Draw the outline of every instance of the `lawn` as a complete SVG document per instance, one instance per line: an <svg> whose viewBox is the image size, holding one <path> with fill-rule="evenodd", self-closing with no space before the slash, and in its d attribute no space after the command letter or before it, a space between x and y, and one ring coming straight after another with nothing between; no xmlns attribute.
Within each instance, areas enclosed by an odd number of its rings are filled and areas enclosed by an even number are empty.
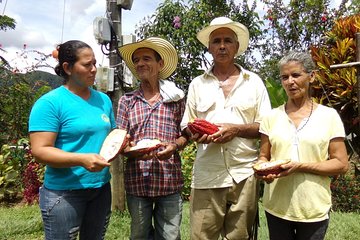
<svg viewBox="0 0 360 240"><path fill-rule="evenodd" d="M0 207L0 239L3 240L38 240L43 239L43 235L41 217L39 209L37 205L30 206ZM360 229L359 225L360 219L360 214L352 213L331 213L330 225L325 240L349 240L358 239L360 235ZM122 213L118 212L113 212L109 228L106 235L106 239L111 240L119 240L128 239L130 218L127 212ZM184 205L183 218L181 229L182 237L183 240L189 240L189 205L187 201ZM265 219L263 210L260 208L260 217L259 240L264 240L268 239L266 220Z"/></svg>

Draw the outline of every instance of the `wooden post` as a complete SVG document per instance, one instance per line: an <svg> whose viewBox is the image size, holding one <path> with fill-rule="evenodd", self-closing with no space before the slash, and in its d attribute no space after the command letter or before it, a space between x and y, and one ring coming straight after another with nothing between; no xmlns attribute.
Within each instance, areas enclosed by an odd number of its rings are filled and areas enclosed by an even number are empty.
<svg viewBox="0 0 360 240"><path fill-rule="evenodd" d="M115 115L117 110L119 98L123 95L121 84L120 75L122 79L121 57L117 53L117 49L121 43L121 7L118 5L116 0L107 0L107 10L113 30L111 41L111 45L109 59L109 66L115 69L114 91L108 93L111 98ZM112 210L125 211L125 204L124 169L124 160L121 155L111 162L110 170L112 175L111 183L112 191ZM116 37L113 35L115 33Z"/></svg>
<svg viewBox="0 0 360 240"><path fill-rule="evenodd" d="M358 117L360 117L360 33L356 33L356 60L358 64L357 67L357 78L358 96Z"/></svg>

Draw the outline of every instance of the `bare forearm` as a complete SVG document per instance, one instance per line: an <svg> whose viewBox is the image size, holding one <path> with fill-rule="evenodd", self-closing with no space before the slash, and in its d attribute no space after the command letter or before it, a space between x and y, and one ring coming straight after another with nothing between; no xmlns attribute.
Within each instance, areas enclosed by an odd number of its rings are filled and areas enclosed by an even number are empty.
<svg viewBox="0 0 360 240"><path fill-rule="evenodd" d="M239 137L252 139L256 138L260 138L259 127L259 123L253 123L251 124L232 124L236 130L237 132L236 136Z"/></svg>
<svg viewBox="0 0 360 240"><path fill-rule="evenodd" d="M43 147L36 149L32 149L32 153L36 160L41 163L57 168L66 168L76 166L83 166L83 162L82 155L84 154L72 153L66 152L60 149L53 147L48 146L50 147Z"/></svg>
<svg viewBox="0 0 360 240"><path fill-rule="evenodd" d="M300 163L298 169L299 172L306 172L321 175L328 176L332 176L346 173L349 167L348 163L347 162L345 163L335 158L333 159L329 159L329 160L317 163Z"/></svg>

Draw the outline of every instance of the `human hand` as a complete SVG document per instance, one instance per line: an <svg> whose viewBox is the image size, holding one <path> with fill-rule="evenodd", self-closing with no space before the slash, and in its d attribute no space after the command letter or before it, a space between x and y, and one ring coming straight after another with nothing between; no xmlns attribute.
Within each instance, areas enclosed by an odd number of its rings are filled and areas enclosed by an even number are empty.
<svg viewBox="0 0 360 240"><path fill-rule="evenodd" d="M91 172L98 172L102 170L103 170L103 168L111 166L112 165L103 158L103 157L98 154L84 154L83 156L82 166L86 169Z"/></svg>
<svg viewBox="0 0 360 240"><path fill-rule="evenodd" d="M189 137L189 139L194 141L198 143L207 144L212 142L211 135L209 135L205 134L201 135L198 133L193 134L189 129L190 128L186 128L186 132Z"/></svg>
<svg viewBox="0 0 360 240"><path fill-rule="evenodd" d="M227 123L226 124L222 123L220 124L216 124L218 125L220 130L210 136L212 142L217 143L225 143L230 141L237 136L238 132L237 126L235 124L231 124Z"/></svg>
<svg viewBox="0 0 360 240"><path fill-rule="evenodd" d="M278 174L277 173L277 177L284 177L289 175L293 173L298 171L301 165L301 163L300 162L290 161L289 163L281 165L281 168L284 170Z"/></svg>
<svg viewBox="0 0 360 240"><path fill-rule="evenodd" d="M177 149L177 145L174 143L163 143L163 145L165 148L166 149L157 152L156 155L158 159L163 160L169 159L176 151Z"/></svg>

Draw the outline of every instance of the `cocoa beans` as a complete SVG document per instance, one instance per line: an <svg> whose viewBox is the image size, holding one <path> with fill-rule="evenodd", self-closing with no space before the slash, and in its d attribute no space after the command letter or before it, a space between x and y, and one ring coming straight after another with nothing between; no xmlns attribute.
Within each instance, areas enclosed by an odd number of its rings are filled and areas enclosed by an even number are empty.
<svg viewBox="0 0 360 240"><path fill-rule="evenodd" d="M198 133L198 134L202 135L207 134L207 135L211 135L215 133L220 130L219 129L218 126L212 123L211 123L204 119L198 119L198 118L193 121L194 122L189 122L188 125L189 130L194 134Z"/></svg>
<svg viewBox="0 0 360 240"><path fill-rule="evenodd" d="M284 170L281 167L281 165L286 164L290 162L290 160L286 160L282 159L280 160L276 160L265 162L260 162L253 165L253 168L257 175L262 176L266 176L270 174L277 174Z"/></svg>
<svg viewBox="0 0 360 240"><path fill-rule="evenodd" d="M145 154L155 150L159 148L163 145L160 140L156 139L142 139L134 146L130 148L129 152L136 152Z"/></svg>

